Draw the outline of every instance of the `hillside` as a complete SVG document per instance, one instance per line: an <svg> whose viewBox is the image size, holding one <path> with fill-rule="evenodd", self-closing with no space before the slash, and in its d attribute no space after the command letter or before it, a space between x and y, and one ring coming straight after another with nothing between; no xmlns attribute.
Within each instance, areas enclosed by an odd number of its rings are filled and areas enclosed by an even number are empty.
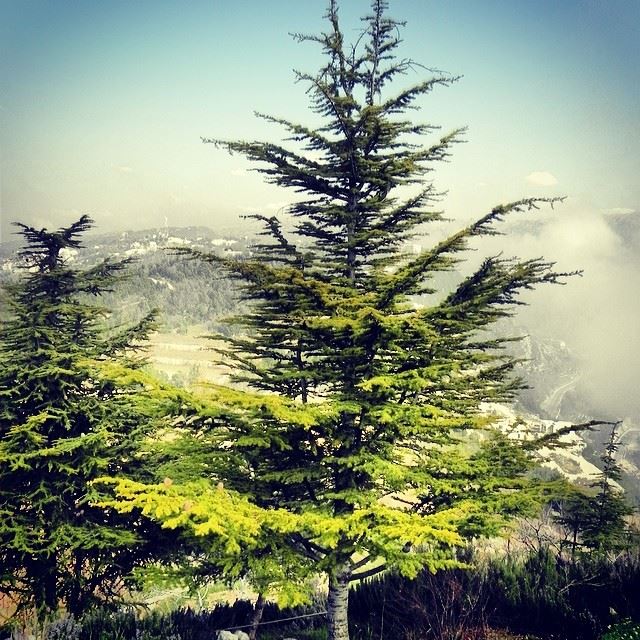
<svg viewBox="0 0 640 640"><path fill-rule="evenodd" d="M93 264L108 258L133 260L127 279L120 283L117 290L102 297L102 302L110 314L109 321L116 324L132 322L154 308L160 310L160 320L164 331L186 333L188 328L197 325L208 332L224 329L221 320L239 307L232 284L211 266L198 261L185 260L173 254L171 248L188 246L201 250L236 255L247 252L248 239L218 235L206 227L184 227L90 235L83 249L67 251L67 261L85 265ZM17 242L0 244L0 281L12 279L18 273Z"/></svg>
<svg viewBox="0 0 640 640"><path fill-rule="evenodd" d="M224 321L239 309L236 286L212 266L178 257L172 253L171 248L186 246L202 250L242 256L250 252L251 238L220 234L206 227L165 228L90 235L83 250L68 252L68 261L88 266L109 257L117 259L133 258L129 276L116 290L103 296L102 301L109 313L108 322L116 324L132 322L153 308L160 309L161 330L150 339L149 353L153 368L158 374L177 384L187 386L198 380L221 381L225 378L224 368L217 364L208 335L232 330ZM531 430L553 430L568 422L581 422L594 417L606 419L592 407L581 385L580 362L564 343L558 340L537 338L534 330L509 322L502 328L507 334L527 336L511 348L522 361L516 373L528 383L515 407L500 409L504 425L522 415ZM586 484L590 475L597 472L598 454L607 434L597 432L574 436L566 449L546 454L546 465L561 471L574 480ZM621 430L624 444L619 456L626 475L623 484L634 500L640 498L640 430L633 420L627 419ZM0 243L0 282L15 278L18 272L17 243ZM448 273L438 285L447 288L455 286L456 274Z"/></svg>

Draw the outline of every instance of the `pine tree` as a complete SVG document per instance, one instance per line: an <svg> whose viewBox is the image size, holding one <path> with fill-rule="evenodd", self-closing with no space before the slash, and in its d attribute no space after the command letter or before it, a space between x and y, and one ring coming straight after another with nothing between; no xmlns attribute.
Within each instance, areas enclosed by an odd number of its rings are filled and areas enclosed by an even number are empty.
<svg viewBox="0 0 640 640"><path fill-rule="evenodd" d="M602 471L592 483L587 491L577 491L563 503L556 519L571 535L571 554L574 559L578 550L604 555L611 551L619 551L630 543L630 532L626 517L632 514L633 510L628 503L624 495L616 485L621 479L622 473L616 458L619 442L617 434L620 423L612 423L609 437L600 458L602 465Z"/></svg>
<svg viewBox="0 0 640 640"><path fill-rule="evenodd" d="M510 400L522 385L513 375L514 360L505 351L506 339L493 338L485 331L514 312L521 291L563 280L548 261L489 257L451 292L437 292L433 287L439 272L454 270L471 238L497 234L496 226L505 216L531 210L554 199L530 198L495 207L469 226L416 255L405 252L406 243L442 216L435 208L441 197L427 177L436 162L447 159L464 130L453 131L428 146L421 142L435 127L410 121L405 115L423 96L458 79L439 72L423 82L392 94L391 84L418 65L395 56L402 24L388 16L384 0L374 0L357 43L348 45L339 24L337 2L330 1L327 33L296 36L298 40L321 45L326 63L317 74L297 73L297 80L307 84L313 110L323 123L316 128L265 115L259 116L289 131L288 146L259 142L205 140L255 161L268 181L304 195L288 209L293 221L291 231L275 217L253 216L264 223L264 240L247 260L189 253L211 262L236 279L252 310L234 320L242 331L222 353L225 363L233 363L238 389L209 386L203 397L209 407L194 424L192 446L210 445L211 456L200 467L200 476L210 481L149 487L123 482L117 487L124 508L140 507L172 527L184 527L210 541L211 550L237 569L270 548L281 566L299 559L299 571L325 572L329 582L328 623L330 640L348 639L347 606L350 583L392 568L412 577L425 566L431 571L460 565L456 551L475 536L498 534L505 519L532 506L537 488L524 476L531 463L528 454L505 436L489 434L482 446L473 443L468 431L488 427L479 405ZM424 306L414 304L416 296L428 296Z"/></svg>
<svg viewBox="0 0 640 640"><path fill-rule="evenodd" d="M633 510L618 487L614 485L622 480L622 472L616 456L620 443L618 436L619 422L612 427L600 459L602 463L602 472L592 485L596 490L595 508L593 525L584 533L585 542L590 546L600 551L614 550L623 547L628 540L629 528L625 518L631 514Z"/></svg>
<svg viewBox="0 0 640 640"><path fill-rule="evenodd" d="M133 326L112 331L104 329L104 310L93 299L114 286L123 277L128 261L107 261L82 270L64 257L81 246L80 237L93 223L86 215L71 225L54 232L17 224L26 245L21 251L23 274L18 281L4 287L3 296L7 311L0 325L0 589L18 605L18 611L35 612L41 621L53 615L62 603L72 615L81 613L97 599L116 596L130 570L152 554L155 542L144 537L158 528L141 522L128 524L120 514L91 505L97 494L90 481L104 474L142 476L135 450L158 410L141 392L137 383L125 381L144 362L137 354L139 342L154 325L153 314Z"/></svg>

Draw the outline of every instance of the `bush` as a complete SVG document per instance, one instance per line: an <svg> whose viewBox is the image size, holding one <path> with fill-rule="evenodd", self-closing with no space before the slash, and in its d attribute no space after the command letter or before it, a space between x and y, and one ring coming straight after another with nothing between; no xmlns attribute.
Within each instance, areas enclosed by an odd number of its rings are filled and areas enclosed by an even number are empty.
<svg viewBox="0 0 640 640"><path fill-rule="evenodd" d="M640 640L640 624L637 623L630 620L626 620L621 623L616 624L611 626L609 630L603 635L601 640Z"/></svg>
<svg viewBox="0 0 640 640"><path fill-rule="evenodd" d="M622 554L613 561L585 557L575 562L569 562L543 548L524 556L508 556L485 563L470 571L454 570L442 571L434 575L423 571L413 582L393 574L361 585L352 592L350 606L353 636L354 640L414 638L434 638L440 640L473 640L486 637L489 628L562 640L597 640L617 617L640 619L640 563L637 551Z"/></svg>
<svg viewBox="0 0 640 640"><path fill-rule="evenodd" d="M178 609L168 613L157 611L142 613L133 611L98 609L77 620L70 616L54 621L49 628L45 640L211 640L216 637L216 631L247 625L251 618L254 606L248 601L238 601L233 604L219 604L209 611L195 612L190 609ZM284 637L294 637L300 640L325 640L324 615L305 617L312 613L324 612L323 601L311 606L280 610L275 604L267 603L263 615L263 622L274 622L261 628L259 634L260 640L275 640ZM11 628L0 629L0 638L11 637ZM299 618L279 623L282 618Z"/></svg>
<svg viewBox="0 0 640 640"><path fill-rule="evenodd" d="M352 633L355 640L367 640L371 638L394 639L416 637L432 637L441 640L474 640L483 636L486 619L486 594L483 588L483 575L479 572L450 570L432 574L424 570L416 580L411 581L396 575L390 575L361 585L351 593L349 615L352 622Z"/></svg>
<svg viewBox="0 0 640 640"><path fill-rule="evenodd" d="M508 558L492 563L487 577L488 599L492 623L503 625L522 633L533 633L577 640L589 640L598 638L617 615L631 618L640 616L640 601L637 597L640 577L640 566L637 553L622 554L614 561L598 558L585 557L570 563L544 549L533 553L523 559Z"/></svg>

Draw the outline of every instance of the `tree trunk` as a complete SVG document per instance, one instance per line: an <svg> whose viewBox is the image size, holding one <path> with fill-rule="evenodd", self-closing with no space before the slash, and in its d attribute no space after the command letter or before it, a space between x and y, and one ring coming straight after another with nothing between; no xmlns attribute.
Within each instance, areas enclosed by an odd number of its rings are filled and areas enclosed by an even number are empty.
<svg viewBox="0 0 640 640"><path fill-rule="evenodd" d="M348 617L348 600L351 569L349 563L345 563L338 566L330 575L327 609L328 640L349 640Z"/></svg>
<svg viewBox="0 0 640 640"><path fill-rule="evenodd" d="M266 600L261 592L259 593L254 608L248 633L250 640L255 640L256 638L258 627L261 621L266 604Z"/></svg>
<svg viewBox="0 0 640 640"><path fill-rule="evenodd" d="M32 591L36 616L39 623L44 623L53 614L57 611L58 607L57 563L54 555L50 556L37 558L29 563L28 571L29 587Z"/></svg>
<svg viewBox="0 0 640 640"><path fill-rule="evenodd" d="M68 611L73 617L78 618L82 615L83 611L83 588L82 590L83 575L82 571L83 567L83 555L81 550L77 550L74 554L73 569L74 569L72 582L69 588L66 600L66 607Z"/></svg>

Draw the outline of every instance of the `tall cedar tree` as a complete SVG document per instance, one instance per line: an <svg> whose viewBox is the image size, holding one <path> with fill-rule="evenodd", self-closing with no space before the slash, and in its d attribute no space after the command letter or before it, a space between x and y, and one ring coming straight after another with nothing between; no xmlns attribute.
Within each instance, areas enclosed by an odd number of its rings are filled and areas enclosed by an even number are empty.
<svg viewBox="0 0 640 640"><path fill-rule="evenodd" d="M297 557L301 573L311 569L329 576L328 623L330 640L348 639L347 603L350 583L390 568L413 576L424 566L433 571L457 565L456 550L472 537L497 533L505 518L526 508L535 489L524 477L530 459L505 436L488 437L484 447L463 446L470 429L486 426L479 404L510 400L522 384L511 376L515 361L503 350L506 340L491 339L484 330L513 312L521 291L562 279L549 262L490 257L455 289L418 308L413 297L433 293L434 276L454 269L471 238L496 234L495 225L508 214L527 211L553 199L525 199L496 207L468 227L414 256L403 251L409 240L442 215L433 208L441 198L427 178L435 162L445 160L464 131L455 130L428 147L419 141L435 127L411 122L404 116L421 97L458 79L441 73L397 93L388 93L393 81L415 67L411 60L395 58L401 24L388 16L386 2L375 0L360 37L353 46L344 41L335 0L326 13L329 29L320 35L296 35L297 40L319 44L327 62L316 75L297 72L297 79L308 85L313 109L323 123L315 129L266 115L259 116L288 130L290 146L259 142L206 140L255 161L268 181L307 196L289 208L294 228L289 233L275 217L254 216L265 224L264 241L247 260L192 253L215 264L236 279L253 310L237 319L243 330L222 352L226 363L233 363L238 388L209 386L207 420L192 423L195 447L210 442L212 457L183 456L213 483L147 487L120 482L118 490L125 509L140 506L172 527L183 526L208 539L226 569L256 568L257 558L274 559L281 568Z"/></svg>
<svg viewBox="0 0 640 640"><path fill-rule="evenodd" d="M40 621L53 615L61 603L73 614L80 614L97 599L116 596L130 570L153 553L155 542L149 536L158 527L128 522L118 513L93 506L91 480L106 473L137 475L136 449L156 410L136 385L124 382L123 377L144 362L132 353L154 324L151 315L132 327L107 333L103 323L105 311L91 299L112 288L122 277L128 261L105 261L91 268L79 269L64 259L68 252L81 246L79 236L93 224L86 215L72 225L54 232L17 224L27 244L21 251L24 272L20 280L4 287L3 302L7 308L0 325L0 591L8 595L21 612L36 611Z"/></svg>

